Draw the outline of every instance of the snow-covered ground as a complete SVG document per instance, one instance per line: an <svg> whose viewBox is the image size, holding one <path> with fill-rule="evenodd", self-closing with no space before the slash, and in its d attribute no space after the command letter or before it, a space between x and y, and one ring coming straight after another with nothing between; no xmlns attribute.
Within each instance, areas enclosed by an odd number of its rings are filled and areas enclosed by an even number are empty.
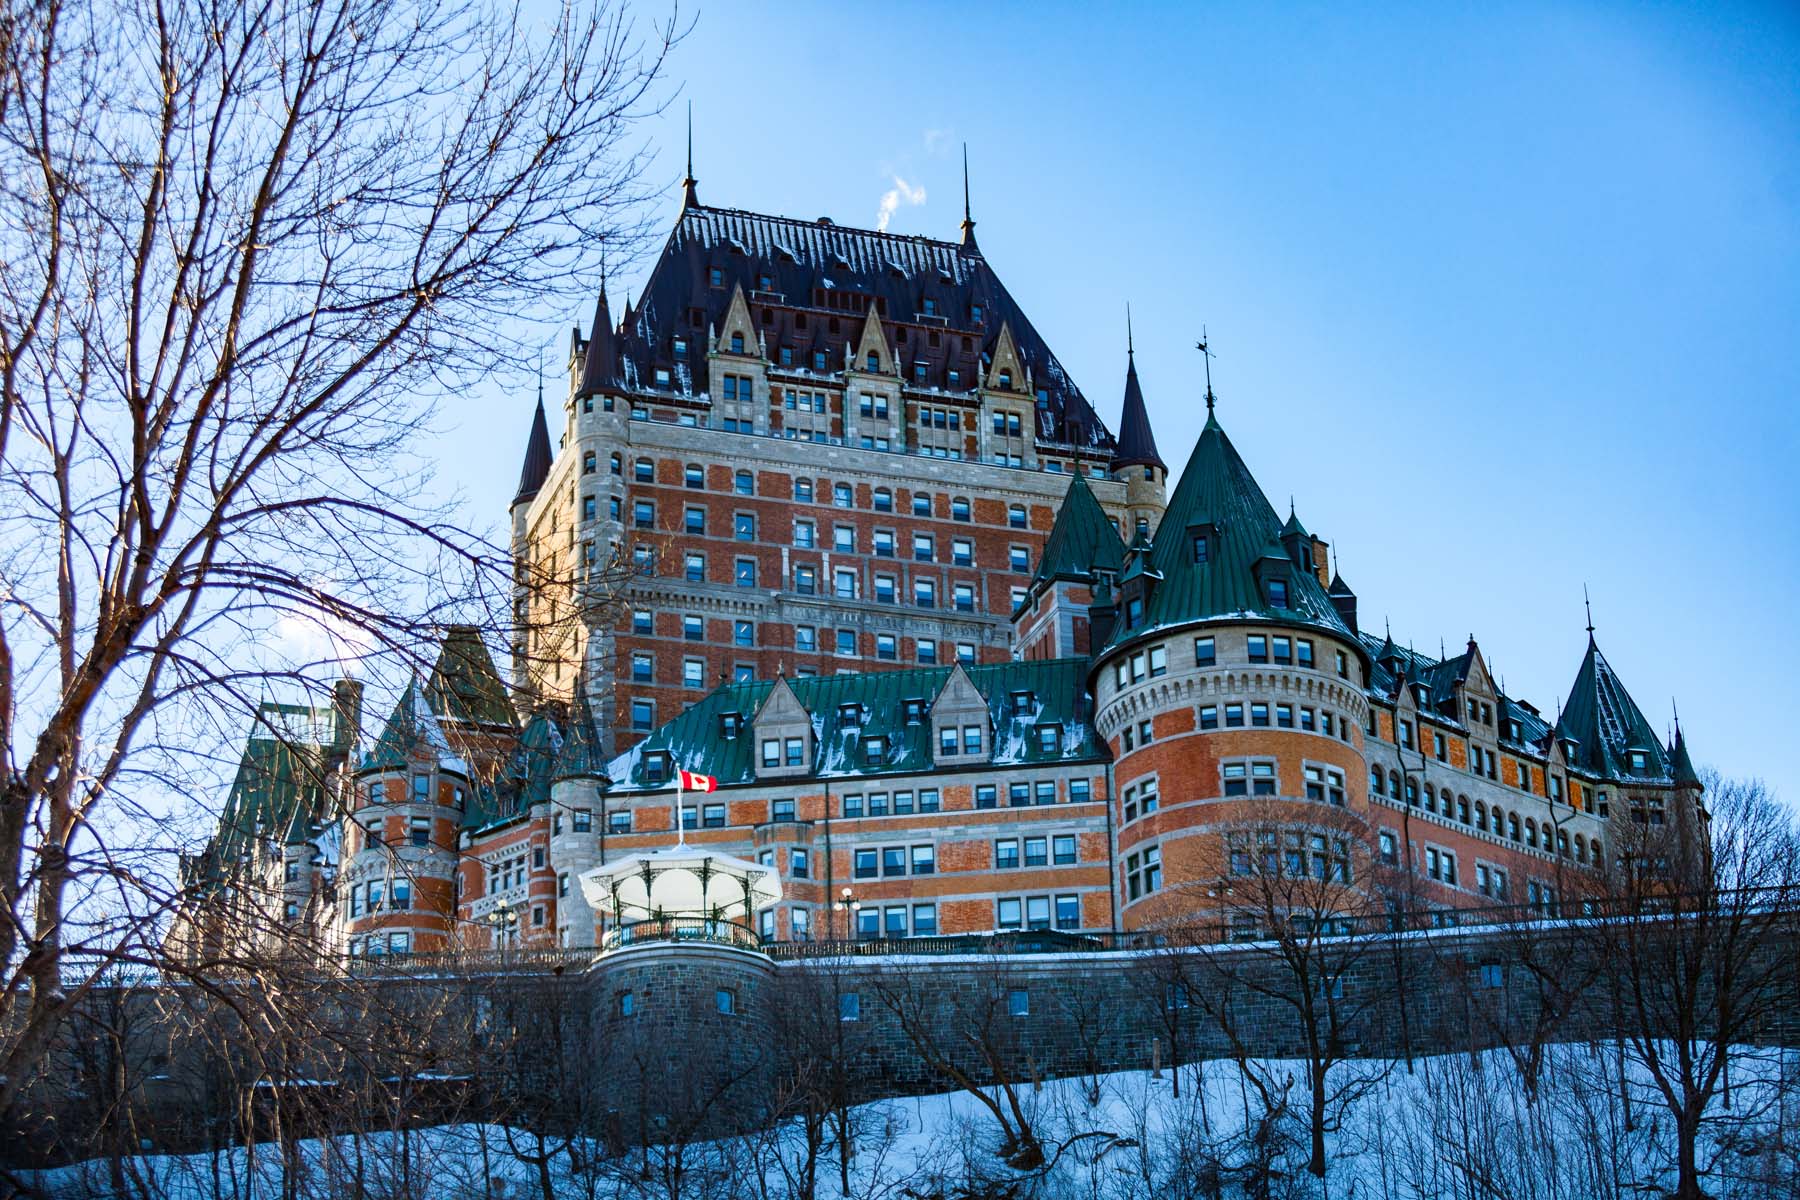
<svg viewBox="0 0 1800 1200"><path fill-rule="evenodd" d="M1400 1197L1416 1200L1615 1200L1658 1196L1673 1185L1674 1148L1669 1117L1644 1077L1610 1047L1551 1047L1540 1073L1537 1103L1527 1103L1519 1065L1506 1053L1342 1065L1328 1079L1328 1091L1346 1101L1332 1116L1324 1180L1308 1174L1307 1090L1294 1062L1259 1061L1243 1072L1229 1060L1184 1066L1180 1075L1128 1072L1023 1085L1018 1099L1049 1160L1031 1171L1008 1167L996 1154L1001 1128L986 1107L963 1092L883 1101L852 1110L857 1151L849 1171L848 1197L999 1197L1101 1200L1116 1197ZM811 1193L805 1187L807 1148L802 1123L790 1122L769 1133L685 1146L661 1146L608 1160L593 1144L541 1140L523 1131L474 1124L299 1144L286 1179L279 1151L266 1146L252 1164L242 1149L178 1157L147 1157L124 1163L124 1195L193 1200L260 1197L482 1198L486 1200L605 1198L800 1197L845 1200L835 1142L818 1147ZM1744 1052L1734 1064L1730 1106L1716 1105L1702 1140L1708 1192L1725 1199L1764 1200L1800 1194L1800 1055ZM33 1182L57 1199L117 1195L113 1168L97 1161L47 1172ZM1620 1099L1620 1069L1632 1081L1630 1114Z"/></svg>

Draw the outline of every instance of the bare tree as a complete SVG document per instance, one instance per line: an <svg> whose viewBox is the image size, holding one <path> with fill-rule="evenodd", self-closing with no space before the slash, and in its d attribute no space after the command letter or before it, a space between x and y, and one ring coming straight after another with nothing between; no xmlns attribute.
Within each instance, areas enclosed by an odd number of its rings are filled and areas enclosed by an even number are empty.
<svg viewBox="0 0 1800 1200"><path fill-rule="evenodd" d="M1302 1064L1303 1110L1309 1141L1308 1171L1321 1179L1327 1173L1326 1136L1337 1129L1346 1110L1378 1084L1384 1069L1371 1063L1353 1065L1364 1024L1388 998L1354 978L1365 971L1376 948L1382 909L1373 895L1367 832L1360 819L1342 809L1321 806L1304 824L1283 824L1235 831L1219 842L1213 871L1201 870L1206 902L1245 945L1196 955L1197 980L1189 993L1222 1033L1241 1072L1269 1117L1288 1109L1290 1081L1282 1071L1264 1066L1257 1059L1271 1053L1267 1015L1287 1023Z"/></svg>
<svg viewBox="0 0 1800 1200"><path fill-rule="evenodd" d="M237 724L263 691L345 651L413 650L423 626L502 590L505 556L427 500L429 476L406 451L442 396L532 356L508 330L642 233L635 213L646 156L633 141L636 118L651 106L673 26L640 33L619 5L554 13L545 27L483 0L438 0L400 8L373 0L41 2L8 6L0 25L0 481L0 738L6 757L0 816L0 1108L17 1094L79 993L120 960L163 966L155 930L179 895L166 879L165 807L200 786L182 768L212 723Z"/></svg>
<svg viewBox="0 0 1800 1200"><path fill-rule="evenodd" d="M1796 994L1794 910L1800 899L1800 837L1791 814L1759 781L1711 780L1710 818L1696 830L1644 824L1631 844L1626 869L1608 873L1612 890L1598 906L1598 919L1586 923L1591 949L1619 1003L1620 1036L1630 1060L1673 1122L1677 1200L1701 1200L1707 1165L1701 1159L1703 1130L1725 1117L1735 1127L1757 1117L1747 1106L1779 1104L1784 1055L1760 1049L1791 1009ZM1734 1087L1733 1070L1757 1072L1757 1089Z"/></svg>

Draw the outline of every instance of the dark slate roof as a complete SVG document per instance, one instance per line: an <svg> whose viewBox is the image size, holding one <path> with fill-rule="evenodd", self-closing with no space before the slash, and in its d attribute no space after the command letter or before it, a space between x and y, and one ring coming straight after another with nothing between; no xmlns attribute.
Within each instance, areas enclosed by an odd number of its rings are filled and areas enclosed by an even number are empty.
<svg viewBox="0 0 1800 1200"><path fill-rule="evenodd" d="M452 625L447 630L425 691L433 712L447 722L516 728L516 719L507 691L478 628L470 625Z"/></svg>
<svg viewBox="0 0 1800 1200"><path fill-rule="evenodd" d="M1342 579L1341 575L1334 572L1332 579L1328 588L1328 595L1334 597L1355 598L1355 594L1346 582Z"/></svg>
<svg viewBox="0 0 1800 1200"><path fill-rule="evenodd" d="M1389 636L1378 637L1363 631L1357 638L1369 652L1371 660L1369 690L1383 696L1393 695L1401 678L1425 686L1428 705L1441 715L1460 721L1461 714L1454 709L1455 686L1467 680L1474 650L1472 645L1460 655L1440 660L1399 647Z"/></svg>
<svg viewBox="0 0 1800 1200"><path fill-rule="evenodd" d="M695 395L707 390L706 338L721 326L735 287L741 286L771 357L788 345L802 374L816 349L826 353L829 370L843 370L846 343L855 343L870 304L875 306L889 344L896 348L908 387L948 388L948 369L960 370L957 392L974 388L1003 326L1010 328L1020 360L1043 395L1037 407L1038 435L1049 442L1111 453L1113 437L979 251L944 241L851 228L824 221L805 221L690 203L684 208L636 306L629 308L618 346L620 385L636 392L653 392L656 367L671 371L670 395ZM926 365L925 384L915 385L914 363ZM674 355L674 336L686 339L687 355ZM710 286L710 271L720 269L724 286ZM922 313L927 298L936 303L936 316ZM983 309L980 322L971 317L975 304Z"/></svg>
<svg viewBox="0 0 1800 1200"><path fill-rule="evenodd" d="M283 844L291 844L296 825L303 831L323 817L327 798L324 787L330 743L295 739L282 732L282 717L314 718L319 714L309 707L268 703L261 705L258 726L246 743L221 815L212 849L218 861L228 863L249 852L259 837L277 839Z"/></svg>
<svg viewBox="0 0 1800 1200"><path fill-rule="evenodd" d="M1671 778L1672 773L1666 750L1616 674L1604 658L1590 632L1587 651L1555 730L1557 739L1572 743L1571 763L1579 769L1605 778L1647 780ZM1630 771L1627 751L1640 750L1647 755L1645 770Z"/></svg>
<svg viewBox="0 0 1800 1200"><path fill-rule="evenodd" d="M575 700L569 723L563 732L563 741L553 770L553 779L560 780L603 776L605 772L599 737L584 682L578 680L575 689Z"/></svg>
<svg viewBox="0 0 1800 1200"><path fill-rule="evenodd" d="M1240 618L1324 629L1348 638L1350 633L1313 572L1291 565L1288 609L1269 607L1252 566L1267 556L1291 562L1277 538L1283 524L1218 422L1210 414L1162 518L1142 573L1161 577L1148 594L1144 622L1129 630L1121 620L1112 638L1114 645L1158 628L1207 619ZM1190 529L1210 522L1216 534L1207 564L1194 563ZM1126 574L1135 574L1139 565L1134 561Z"/></svg>
<svg viewBox="0 0 1800 1200"><path fill-rule="evenodd" d="M922 773L932 770L936 748L929 717L913 725L904 722L903 702L914 698L932 704L956 667L936 667L796 678L786 681L812 718L815 740L814 776L855 777ZM1010 662L963 668L987 701L993 729L991 765L1025 767L1065 762L1106 761L1107 751L1091 726L1091 707L1085 690L1086 658ZM717 778L722 787L756 783L753 721L774 684L771 680L721 686L611 762L609 773L615 788L646 787L642 756L651 752L669 752L675 765ZM887 736L890 749L882 765L867 765L854 750L860 737ZM1056 750L1041 750L1032 728L1051 722L1063 727ZM861 724L839 725L839 711L850 703L861 705ZM722 716L738 713L742 731L733 738L722 737ZM1010 697L1021 690L1032 694L1031 707L1014 716Z"/></svg>
<svg viewBox="0 0 1800 1200"><path fill-rule="evenodd" d="M1692 762L1683 733L1677 723L1673 742L1667 750L1675 783L1680 786L1700 787L1702 783Z"/></svg>
<svg viewBox="0 0 1800 1200"><path fill-rule="evenodd" d="M1031 590L1035 593L1057 580L1090 582L1098 571L1120 572L1126 549L1113 522L1104 511L1081 474L1076 474L1070 483L1034 575Z"/></svg>
<svg viewBox="0 0 1800 1200"><path fill-rule="evenodd" d="M517 812L549 802L554 769L564 740L562 731L554 720L544 712L537 712L528 720L520 737L518 750L513 757L509 773Z"/></svg>
<svg viewBox="0 0 1800 1200"><path fill-rule="evenodd" d="M547 477L552 463L552 453L542 397L540 392L531 426L518 488L514 501L515 505L535 496Z"/></svg>
<svg viewBox="0 0 1800 1200"><path fill-rule="evenodd" d="M1166 471L1166 466L1157 449L1135 367L1134 355L1128 354L1128 365L1116 452L1112 461L1112 467L1153 465Z"/></svg>
<svg viewBox="0 0 1800 1200"><path fill-rule="evenodd" d="M616 383L618 376L618 357L616 333L612 325L604 287L597 300L592 328L583 353L583 373L577 397L591 396Z"/></svg>

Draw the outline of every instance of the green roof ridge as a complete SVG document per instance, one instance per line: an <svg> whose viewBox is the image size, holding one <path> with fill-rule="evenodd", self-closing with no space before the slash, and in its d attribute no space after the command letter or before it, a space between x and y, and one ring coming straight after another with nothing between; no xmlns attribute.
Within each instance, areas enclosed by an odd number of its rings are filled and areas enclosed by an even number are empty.
<svg viewBox="0 0 1800 1200"><path fill-rule="evenodd" d="M508 693L478 628L471 625L451 625L446 632L428 682L426 693L434 713L443 719L457 723L491 725L516 728L518 723Z"/></svg>

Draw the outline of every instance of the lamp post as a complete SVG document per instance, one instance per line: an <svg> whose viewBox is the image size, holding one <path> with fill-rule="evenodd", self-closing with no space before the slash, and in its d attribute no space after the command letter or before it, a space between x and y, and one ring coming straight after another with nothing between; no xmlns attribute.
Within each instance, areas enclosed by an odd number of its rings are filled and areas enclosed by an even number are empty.
<svg viewBox="0 0 1800 1200"><path fill-rule="evenodd" d="M508 945L518 926L518 916L504 899L491 911L485 916L493 931L493 941L499 952L501 964L505 964Z"/></svg>
<svg viewBox="0 0 1800 1200"><path fill-rule="evenodd" d="M856 936L855 923L857 914L861 907L861 902L853 896L852 888L847 886L842 889L839 897L834 906L840 911L846 914L846 940L854 940Z"/></svg>

